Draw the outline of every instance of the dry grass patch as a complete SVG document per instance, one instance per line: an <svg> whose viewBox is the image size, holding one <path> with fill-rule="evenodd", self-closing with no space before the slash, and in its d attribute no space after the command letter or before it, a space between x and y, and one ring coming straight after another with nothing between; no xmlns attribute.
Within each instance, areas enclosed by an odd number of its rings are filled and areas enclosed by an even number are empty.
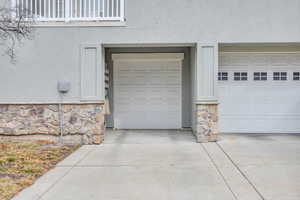
<svg viewBox="0 0 300 200"><path fill-rule="evenodd" d="M26 187L30 186L40 176L55 166L55 164L64 158L79 147L79 145L61 145L53 143L48 141L44 141L40 140L35 142L0 142L0 200L10 200L13 196Z"/></svg>

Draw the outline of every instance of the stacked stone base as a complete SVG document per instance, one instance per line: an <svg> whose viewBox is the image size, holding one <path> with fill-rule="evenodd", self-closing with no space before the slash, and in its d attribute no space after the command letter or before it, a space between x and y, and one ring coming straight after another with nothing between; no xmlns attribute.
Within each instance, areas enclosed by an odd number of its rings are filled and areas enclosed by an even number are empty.
<svg viewBox="0 0 300 200"><path fill-rule="evenodd" d="M218 127L218 104L216 103L198 103L200 104L196 104L196 113L195 111L196 119L196 130L194 130L195 135L197 139L197 142L203 142L201 143L210 142L216 142L218 139L219 132Z"/></svg>
<svg viewBox="0 0 300 200"><path fill-rule="evenodd" d="M44 104L36 105L29 104L5 105L0 105L0 140L20 140L43 139L54 141L58 141L60 138L63 142L70 143L95 144L101 144L104 138L104 104L88 103L84 104L63 104L61 108L61 112L59 112L59 104L53 104L49 105ZM61 137L61 122L62 124L63 136Z"/></svg>

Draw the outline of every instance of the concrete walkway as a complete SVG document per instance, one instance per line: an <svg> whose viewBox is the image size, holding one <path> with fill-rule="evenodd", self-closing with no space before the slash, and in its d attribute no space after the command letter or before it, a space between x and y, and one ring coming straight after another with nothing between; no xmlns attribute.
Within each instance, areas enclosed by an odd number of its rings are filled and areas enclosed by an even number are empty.
<svg viewBox="0 0 300 200"><path fill-rule="evenodd" d="M201 144L195 143L195 139L189 132L177 131L120 131L108 133L105 142L102 146L84 146L63 161L54 169L42 177L32 186L20 193L14 200L114 200L197 200L256 200L267 199L290 200L299 199L300 191L299 187L300 177L295 172L300 170L299 165L300 141L297 136L298 148L294 139L288 140L294 143L286 142L287 150L292 155L286 162L282 160L287 154L275 151L278 155L273 155L267 147L269 139L261 138L267 143L258 142L251 137L230 135L226 136L218 143ZM272 142L274 149L282 145L275 146L276 142L282 143L280 139ZM280 159L275 167L270 161L275 159ZM283 178L283 182L277 181L277 177ZM299 161L293 161L293 156L297 157ZM289 167L291 161L297 162ZM272 185L277 191L272 192ZM273 169L265 169L269 166ZM265 166L266 162L270 165ZM256 161L257 154L259 158ZM288 188L285 188L284 183Z"/></svg>

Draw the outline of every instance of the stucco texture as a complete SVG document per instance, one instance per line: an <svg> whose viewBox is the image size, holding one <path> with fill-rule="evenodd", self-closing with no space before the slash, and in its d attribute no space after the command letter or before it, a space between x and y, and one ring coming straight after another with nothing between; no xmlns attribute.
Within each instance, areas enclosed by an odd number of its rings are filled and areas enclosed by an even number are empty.
<svg viewBox="0 0 300 200"><path fill-rule="evenodd" d="M17 52L17 64L11 64L8 57L0 56L0 101L4 102L21 101L39 101L60 100L56 90L57 80L70 80L72 89L65 97L67 101L78 101L80 97L80 44L129 44L191 43L200 42L207 43L211 42L226 43L269 43L300 42L300 26L299 22L300 16L300 0L255 0L251 1L229 0L225 1L213 0L138 0L127 0L125 12L126 19L125 26L111 27L36 27L33 40L24 42Z"/></svg>

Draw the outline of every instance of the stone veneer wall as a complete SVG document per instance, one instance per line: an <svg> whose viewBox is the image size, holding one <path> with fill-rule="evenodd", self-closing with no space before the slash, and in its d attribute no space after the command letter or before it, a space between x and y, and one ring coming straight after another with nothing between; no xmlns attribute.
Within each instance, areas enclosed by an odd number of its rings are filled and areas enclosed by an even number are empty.
<svg viewBox="0 0 300 200"><path fill-rule="evenodd" d="M219 133L218 126L218 104L216 103L206 103L201 104L197 104L196 107L196 114L195 112L196 118L196 130L194 131L197 139L197 142L213 142L217 141Z"/></svg>
<svg viewBox="0 0 300 200"><path fill-rule="evenodd" d="M13 105L0 105L0 137L8 139L11 138L46 138L54 138L58 139L60 135L59 106L58 104L47 105L45 104L37 105L25 104ZM98 144L102 143L104 135L104 108L103 104L97 104L93 103L91 104L63 104L62 109L64 133L63 138L68 138L68 142L75 143L94 144Z"/></svg>

